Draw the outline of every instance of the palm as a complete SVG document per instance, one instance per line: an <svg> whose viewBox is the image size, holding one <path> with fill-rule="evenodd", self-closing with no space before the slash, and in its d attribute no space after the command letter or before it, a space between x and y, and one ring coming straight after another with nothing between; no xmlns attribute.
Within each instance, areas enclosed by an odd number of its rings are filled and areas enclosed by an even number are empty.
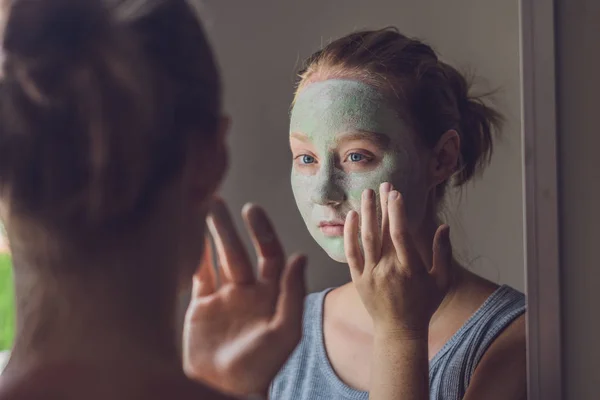
<svg viewBox="0 0 600 400"><path fill-rule="evenodd" d="M426 262L417 250L410 228L402 196L395 190L390 198L391 184L385 183L380 186L380 198L382 214L381 228L376 218L375 194L369 190L363 196L361 202L361 220L355 212L348 213L344 235L345 249L353 281L365 306L374 320L380 324L387 324L394 330L401 328L407 331L422 332L427 330L432 316L439 306L445 295L448 285L448 271L452 263L452 253L449 235L449 227L445 225L438 227L434 237L431 265ZM362 250L359 244L359 230L362 242Z"/></svg>
<svg viewBox="0 0 600 400"><path fill-rule="evenodd" d="M269 284L260 283L249 287L228 284L214 296L210 298L197 300L192 303L188 312L189 322L194 329L195 334L202 337L203 342L210 342L216 345L227 346L226 342L240 340L240 334L244 334L258 330L263 330L271 323L277 298L276 288ZM214 335L214 331L218 331L219 335Z"/></svg>
<svg viewBox="0 0 600 400"><path fill-rule="evenodd" d="M193 378L201 380L229 393L244 395L264 392L299 340L303 298L304 294L301 260L295 260L282 276L280 256L282 251L277 241L271 241L270 246L261 246L260 237L254 237L261 260L259 264L259 278L255 278L250 265L244 253L229 241L226 249L221 237L224 233L221 229L230 229L228 221L216 220L212 230L218 247L223 273L221 287L217 288L215 271L210 253L207 249L204 261L194 283L194 293L187 312L184 334L184 362L187 373Z"/></svg>

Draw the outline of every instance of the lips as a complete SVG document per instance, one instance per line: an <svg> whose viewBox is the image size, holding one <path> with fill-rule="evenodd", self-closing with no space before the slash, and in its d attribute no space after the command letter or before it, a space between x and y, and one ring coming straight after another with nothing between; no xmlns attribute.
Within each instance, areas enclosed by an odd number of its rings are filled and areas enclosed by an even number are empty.
<svg viewBox="0 0 600 400"><path fill-rule="evenodd" d="M344 228L344 220L340 219L334 219L336 220L322 221L318 224L320 229L326 236L336 237L337 236L343 236Z"/></svg>

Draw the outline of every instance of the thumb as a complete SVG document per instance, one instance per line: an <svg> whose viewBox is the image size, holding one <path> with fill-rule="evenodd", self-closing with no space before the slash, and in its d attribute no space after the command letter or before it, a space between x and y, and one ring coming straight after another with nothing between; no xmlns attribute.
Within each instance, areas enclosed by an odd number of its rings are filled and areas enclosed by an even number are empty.
<svg viewBox="0 0 600 400"><path fill-rule="evenodd" d="M273 320L274 328L284 328L296 333L301 334L302 320L304 305L304 299L306 295L306 283L305 272L307 261L306 257L302 255L291 257L287 267L283 273L280 284L281 285L279 297L277 301L275 314Z"/></svg>
<svg viewBox="0 0 600 400"><path fill-rule="evenodd" d="M439 226L434 237L433 250L433 266L429 273L436 281L440 289L445 290L449 283L449 272L453 262L452 247L450 239L450 227L446 224Z"/></svg>

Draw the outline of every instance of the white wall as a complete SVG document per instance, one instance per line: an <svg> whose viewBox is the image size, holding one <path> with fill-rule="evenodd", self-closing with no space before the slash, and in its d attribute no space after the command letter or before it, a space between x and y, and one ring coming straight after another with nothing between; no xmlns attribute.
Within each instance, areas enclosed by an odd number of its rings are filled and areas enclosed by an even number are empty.
<svg viewBox="0 0 600 400"><path fill-rule="evenodd" d="M311 289L316 290L345 281L348 277L345 266L331 261L313 241L306 230L294 203L289 181L291 159L288 148L288 112L296 68L299 62L329 40L361 28L378 28L393 24L406 34L424 39L433 44L447 60L459 67L466 67L489 80L483 89L500 87L499 104L509 121L503 142L499 144L491 167L475 187L463 194L461 208L449 210L457 247L466 262L475 270L496 281L509 283L518 288L523 289L523 255L520 135L520 81L518 0L372 0L368 2L355 0L310 0L298 1L260 0L205 0L204 18L222 69L226 86L226 109L234 118L233 133L231 138L232 166L223 191L233 210L239 210L245 201L254 201L264 206L272 216L288 251L299 249L308 252L310 258L309 283Z"/></svg>
<svg viewBox="0 0 600 400"><path fill-rule="evenodd" d="M557 52L559 134L561 225L561 259L563 300L564 368L566 379L566 398L575 400L598 399L600 395L598 384L600 377L600 315L598 309L600 305L600 257L598 252L600 237L600 166L597 159L600 148L600 131L598 121L598 113L600 88L600 4L597 0L557 0Z"/></svg>

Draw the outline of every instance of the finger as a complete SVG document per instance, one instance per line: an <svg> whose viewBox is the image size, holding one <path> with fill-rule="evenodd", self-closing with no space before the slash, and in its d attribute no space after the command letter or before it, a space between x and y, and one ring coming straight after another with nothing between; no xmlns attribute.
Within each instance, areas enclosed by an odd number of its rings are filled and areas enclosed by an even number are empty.
<svg viewBox="0 0 600 400"><path fill-rule="evenodd" d="M433 265L429 273L433 276L437 283L439 288L443 289L447 288L449 281L449 272L452 266L453 260L452 247L450 237L450 227L447 225L443 225L438 228L434 237L433 250Z"/></svg>
<svg viewBox="0 0 600 400"><path fill-rule="evenodd" d="M254 276L247 252L237 232L230 214L223 200L217 199L213 205L208 220L209 229L214 240L222 273L222 279L238 284L248 284L254 282Z"/></svg>
<svg viewBox="0 0 600 400"><path fill-rule="evenodd" d="M389 222L388 203L388 199L389 193L392 189L392 185L387 182L381 184L379 189L380 195L380 202L382 218L381 232L382 252L389 248L393 247L389 231Z"/></svg>
<svg viewBox="0 0 600 400"><path fill-rule="evenodd" d="M414 247L408 224L404 201L402 196L398 191L394 190L390 192L388 199L388 207L390 230L390 236L398 259L403 268L413 272L421 272L422 264Z"/></svg>
<svg viewBox="0 0 600 400"><path fill-rule="evenodd" d="M381 247L379 235L379 228L377 220L375 204L376 203L374 190L368 189L362 192L361 207L361 236L363 248L364 260L365 269L371 269L379 262L381 251Z"/></svg>
<svg viewBox="0 0 600 400"><path fill-rule="evenodd" d="M213 293L216 289L217 282L216 281L216 274L215 267L213 263L213 255L211 241L207 238L205 240L203 255L198 268L193 278L192 297L198 297L207 296Z"/></svg>
<svg viewBox="0 0 600 400"><path fill-rule="evenodd" d="M348 262L353 280L361 276L364 268L364 262L363 257L358 239L358 233L359 219L358 215L355 211L351 211L347 214L344 226L344 249L347 261Z"/></svg>
<svg viewBox="0 0 600 400"><path fill-rule="evenodd" d="M284 251L273 226L266 213L263 209L255 205L248 204L244 208L242 214L245 222L250 233L258 258L258 273L260 278L267 280L279 281L280 277L285 264L285 256Z"/></svg>
<svg viewBox="0 0 600 400"><path fill-rule="evenodd" d="M277 302L274 316L272 320L272 328L279 329L284 327L292 332L301 333L302 320L304 305L304 299L306 295L306 282L305 271L307 263L306 257L302 255L296 255L291 257L286 268L283 272L280 284L280 293Z"/></svg>

